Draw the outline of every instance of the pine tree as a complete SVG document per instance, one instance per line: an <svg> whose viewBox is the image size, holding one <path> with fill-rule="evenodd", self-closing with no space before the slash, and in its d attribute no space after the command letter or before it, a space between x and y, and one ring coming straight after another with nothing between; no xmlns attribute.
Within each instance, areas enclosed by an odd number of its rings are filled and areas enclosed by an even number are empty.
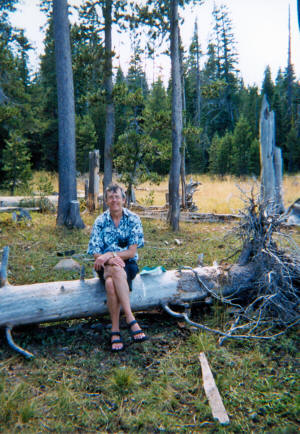
<svg viewBox="0 0 300 434"><path fill-rule="evenodd" d="M292 126L286 138L287 159L290 163L288 169L289 167L289 172L294 173L300 170L300 141L298 137L297 136L297 132L296 128L294 124L292 124Z"/></svg>
<svg viewBox="0 0 300 434"><path fill-rule="evenodd" d="M130 61L127 75L125 80L129 91L134 93L138 89L142 89L143 96L146 97L148 92L148 88L145 71L143 72L141 54L142 56L143 51L140 47L140 43L135 41L134 46L133 54L131 57Z"/></svg>
<svg viewBox="0 0 300 434"><path fill-rule="evenodd" d="M168 219L174 231L179 229L180 203L179 191L182 141L183 124L182 101L183 103L180 58L179 15L179 6L183 6L189 3L189 0L182 1L176 0L163 1L161 0L151 0L142 6L137 5L140 20L145 24L149 25L152 38L157 38L158 33L163 36L168 34L170 41L171 73L172 99L172 151L169 181L169 210ZM196 3L202 3L200 0Z"/></svg>
<svg viewBox="0 0 300 434"><path fill-rule="evenodd" d="M80 229L84 227L84 223L81 219L79 211L79 207L72 207L76 204L77 198L76 175L76 148L75 125L75 109L73 79L68 12L68 7L67 0L53 0L53 15L55 42L55 49L58 109L59 133L59 192L57 218L57 225Z"/></svg>
<svg viewBox="0 0 300 434"><path fill-rule="evenodd" d="M16 1L10 0L0 2L0 102L0 162L4 148L7 146L7 140L10 140L10 134L14 131L18 131L19 135L26 139L28 133L33 127L34 119L32 113L31 95L28 83L29 78L27 64L28 58L27 54L30 46L22 30L13 28L9 20L9 16L8 12L14 12ZM2 165L0 163L0 179L3 179L4 173Z"/></svg>
<svg viewBox="0 0 300 434"><path fill-rule="evenodd" d="M232 139L231 166L231 171L234 175L239 176L244 176L250 173L250 150L253 139L253 134L251 130L250 126L247 120L244 116L241 116L236 125L234 130Z"/></svg>
<svg viewBox="0 0 300 434"><path fill-rule="evenodd" d="M94 124L90 116L86 114L82 116L77 117L76 122L77 127L76 130L76 169L82 173L85 173L89 171L89 152L95 149L97 141L97 137Z"/></svg>
<svg viewBox="0 0 300 434"><path fill-rule="evenodd" d="M5 184L10 190L11 195L13 195L16 188L21 185L25 188L32 176L30 160L30 154L26 145L26 140L22 137L18 131L14 131L10 133L10 139L6 141L6 145L3 151L2 160L3 166L3 170L5 174Z"/></svg>
<svg viewBox="0 0 300 434"><path fill-rule="evenodd" d="M40 70L36 80L36 86L40 87L42 95L42 99L40 103L40 113L39 117L43 123L44 128L39 135L39 141L41 145L41 166L48 170L58 170L58 125L57 102L57 89L55 65L54 37L53 22L53 16L51 11L48 21L48 26L46 32L45 43L45 49L44 53L41 57L41 61Z"/></svg>
<svg viewBox="0 0 300 434"><path fill-rule="evenodd" d="M158 174L165 175L169 172L172 141L171 138L172 134L171 125L171 102L163 85L162 81L159 77L158 79L151 88L145 104L145 108L143 111L143 130L158 144L159 154L160 158L155 158L151 165L151 171L157 172Z"/></svg>
<svg viewBox="0 0 300 434"><path fill-rule="evenodd" d="M194 32L192 40L189 49L189 55L185 64L185 82L186 104L186 112L187 122L191 122L195 126L200 127L201 113L201 95L200 62L200 58L202 54L198 38L198 28L197 21L195 21L194 28Z"/></svg>
<svg viewBox="0 0 300 434"><path fill-rule="evenodd" d="M247 88L241 87L239 91L239 110L240 116L244 116L248 120L253 136L258 138L259 134L259 122L261 103L261 97L256 86L248 86Z"/></svg>
<svg viewBox="0 0 300 434"><path fill-rule="evenodd" d="M160 180L158 173L152 170L156 162L164 162L163 159L169 160L170 156L165 154L162 144L150 136L149 132L144 127L146 123L143 116L144 102L144 98L142 94L142 89L138 89L134 92L128 92L124 102L128 108L129 117L128 121L128 125L124 133L120 135L117 142L114 147L114 165L117 170L121 180L124 182L127 188L127 194L128 206L133 197L133 187L139 183L148 180L154 182Z"/></svg>
<svg viewBox="0 0 300 434"><path fill-rule="evenodd" d="M272 80L271 71L270 66L268 65L265 70L264 75L264 77L262 85L262 94L266 95L268 101L272 108L273 99L274 95L274 84Z"/></svg>
<svg viewBox="0 0 300 434"><path fill-rule="evenodd" d="M237 53L235 47L235 39L232 29L232 25L228 10L223 4L219 7L215 7L213 11L214 24L214 39L209 43L208 59L203 72L203 76L204 80L202 88L203 102L203 115L206 120L205 130L211 138L216 131L222 136L227 129L233 130L237 117L238 99L237 101L238 84L237 75L238 71L237 66Z"/></svg>
<svg viewBox="0 0 300 434"><path fill-rule="evenodd" d="M210 152L210 163L209 167L211 173L219 175L223 177L226 174L230 173L231 169L231 157L233 145L233 137L230 132L226 132L226 134L221 138L215 135L212 141Z"/></svg>

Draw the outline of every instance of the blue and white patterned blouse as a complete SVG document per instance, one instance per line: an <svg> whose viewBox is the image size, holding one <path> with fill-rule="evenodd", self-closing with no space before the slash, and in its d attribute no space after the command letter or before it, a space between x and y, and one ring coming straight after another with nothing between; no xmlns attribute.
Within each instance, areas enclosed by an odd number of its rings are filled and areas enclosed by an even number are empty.
<svg viewBox="0 0 300 434"><path fill-rule="evenodd" d="M116 227L111 217L109 209L99 216L98 216L94 223L87 251L88 254L94 254L96 253L103 254L109 251L122 251L127 249L131 245L137 244L138 249L139 248L144 246L144 237L143 230L140 218L136 214L123 207L123 213L118 227ZM137 260L139 258L137 252L133 259Z"/></svg>

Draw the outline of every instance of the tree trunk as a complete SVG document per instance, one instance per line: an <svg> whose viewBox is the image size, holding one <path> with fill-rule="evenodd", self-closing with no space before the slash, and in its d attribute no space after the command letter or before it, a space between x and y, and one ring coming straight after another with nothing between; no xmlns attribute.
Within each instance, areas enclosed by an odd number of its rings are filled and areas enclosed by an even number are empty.
<svg viewBox="0 0 300 434"><path fill-rule="evenodd" d="M77 201L76 175L75 125L75 118L74 95L73 79L71 57L70 37L68 17L68 6L66 0L53 0L53 12L55 43L56 67L58 106L59 138L59 194L57 220L57 225L67 225L70 227L83 228L84 224L80 217L79 208L77 210L79 215L72 215L72 221L70 217L70 209L72 201Z"/></svg>
<svg viewBox="0 0 300 434"><path fill-rule="evenodd" d="M113 94L112 69L112 0L106 0L105 5L103 8L103 13L105 20L105 56L104 79L104 85L106 93L106 121L104 155L104 166L103 189L103 196L107 187L112 181L112 155L115 125ZM105 201L103 201L103 210L106 209Z"/></svg>
<svg viewBox="0 0 300 434"><path fill-rule="evenodd" d="M201 91L200 70L200 50L198 36L198 27L197 22L196 20L195 27L195 31L197 38L197 43L196 62L197 62L196 69L197 67L196 74L196 100L197 98L196 105L196 116L195 123L198 128L200 127L201 117Z"/></svg>
<svg viewBox="0 0 300 434"><path fill-rule="evenodd" d="M183 209L187 208L186 207L186 163L185 159L186 151L186 141L185 137L182 138L181 157L181 165L180 169L181 181L181 204ZM185 87L184 77L183 58L183 53L181 47L180 49L180 70L182 89L182 103L183 113L186 113L186 108ZM186 115L184 115L183 118L183 124L185 128L186 126ZM179 38L180 44L181 42L181 38Z"/></svg>
<svg viewBox="0 0 300 434"><path fill-rule="evenodd" d="M279 149L275 147L275 114L269 107L266 96L264 96L261 110L260 123L260 144L261 166L261 196L265 204L265 208L270 215L282 212L284 208L281 195L282 171L282 166L281 153Z"/></svg>
<svg viewBox="0 0 300 434"><path fill-rule="evenodd" d="M87 206L90 212L96 211L95 210L97 206L97 202L99 191L99 150L96 150L94 151L89 152L89 176L88 193L88 197Z"/></svg>
<svg viewBox="0 0 300 434"><path fill-rule="evenodd" d="M55 282L40 283L17 286L11 286L7 283L0 289L0 327L12 326L39 323L100 315L108 312L105 289L98 277L93 279ZM203 301L209 294L206 288L200 284L192 271L183 271L180 275L177 270L163 272L159 270L157 274L138 274L133 281L133 289L130 295L132 310L137 311L146 310L166 304L181 304L185 302L192 302ZM222 290L224 296L235 293L236 297L250 290L255 274L254 267L234 265L229 271L223 272L222 267L215 266L209 267L200 267L195 269L204 285L211 290Z"/></svg>
<svg viewBox="0 0 300 434"><path fill-rule="evenodd" d="M181 87L180 64L179 39L178 1L179 0L171 0L171 69L172 91L172 154L169 181L169 214L168 218L174 232L175 231L179 230L180 204L179 192L180 174L181 156L180 152L182 144L182 92Z"/></svg>

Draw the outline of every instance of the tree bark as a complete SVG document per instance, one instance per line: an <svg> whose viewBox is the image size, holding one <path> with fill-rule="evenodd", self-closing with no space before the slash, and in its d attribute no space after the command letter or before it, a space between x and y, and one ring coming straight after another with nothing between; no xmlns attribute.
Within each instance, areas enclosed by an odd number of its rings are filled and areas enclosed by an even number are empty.
<svg viewBox="0 0 300 434"><path fill-rule="evenodd" d="M0 327L11 327L22 325L101 315L108 313L105 290L98 277L93 279L55 282L40 283L17 286L11 286L6 281L0 291ZM209 294L207 289L217 291L227 296L234 293L237 298L239 294L246 294L251 288L255 274L255 269L248 265L244 266L234 265L230 270L225 272L222 268L217 266L195 268L203 284L200 284L192 271L183 270L181 274L176 270L145 274L138 274L133 281L133 289L130 295L132 310L137 311L151 309L168 303L174 305L189 302L203 301Z"/></svg>
<svg viewBox="0 0 300 434"><path fill-rule="evenodd" d="M179 33L178 6L178 0L171 0L171 68L172 90L172 150L171 165L169 179L169 214L168 218L174 232L175 231L179 230L180 204L179 190L180 178L181 155L180 152L182 144L182 130L183 126L182 113L182 91L180 71Z"/></svg>
<svg viewBox="0 0 300 434"><path fill-rule="evenodd" d="M201 117L201 91L200 70L200 50L198 36L198 29L197 20L195 23L195 32L197 39L197 40L196 65L197 70L196 71L196 97L197 101L196 102L196 111L195 122L197 127L200 127Z"/></svg>
<svg viewBox="0 0 300 434"><path fill-rule="evenodd" d="M70 227L83 228L84 224L80 217L78 207L78 215L74 215L70 219L70 209L72 201L77 201L76 175L75 124L75 117L74 94L70 39L68 15L68 6L66 0L53 0L53 12L55 44L56 68L58 105L59 141L59 194L57 220L57 225L67 225Z"/></svg>
<svg viewBox="0 0 300 434"><path fill-rule="evenodd" d="M186 166L185 162L186 150L186 142L185 137L182 138L181 155L181 165L180 169L181 181L181 204L183 209L187 208L186 207ZM186 113L186 108L185 85L184 75L183 60L183 53L181 47L180 50L180 70L181 80L182 90L181 88L182 94L182 108L184 113ZM186 127L186 115L182 116L183 122L183 126ZM181 38L179 38L179 42L181 43Z"/></svg>
<svg viewBox="0 0 300 434"><path fill-rule="evenodd" d="M112 0L106 0L105 5L103 8L103 13L105 20L105 56L104 79L104 83L106 94L106 121L105 134L104 157L104 166L103 189L103 196L107 187L112 181L112 166L113 168L112 157L113 146L115 127L115 121L113 97L112 67ZM106 209L105 201L103 201L103 210Z"/></svg>
<svg viewBox="0 0 300 434"><path fill-rule="evenodd" d="M265 204L265 208L270 215L282 212L284 209L281 193L282 185L282 165L281 152L275 145L275 114L269 107L266 96L264 96L261 110L260 123L260 146L261 168L261 195L262 199Z"/></svg>
<svg viewBox="0 0 300 434"><path fill-rule="evenodd" d="M88 198L87 205L90 212L96 211L95 210L97 206L97 200L99 192L99 150L96 150L94 151L89 152L89 175L88 194Z"/></svg>

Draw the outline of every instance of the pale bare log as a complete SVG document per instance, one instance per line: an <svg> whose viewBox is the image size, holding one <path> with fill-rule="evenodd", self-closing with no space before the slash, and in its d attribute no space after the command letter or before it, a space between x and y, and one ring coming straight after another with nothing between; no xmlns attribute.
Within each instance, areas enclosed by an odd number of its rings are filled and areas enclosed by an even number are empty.
<svg viewBox="0 0 300 434"><path fill-rule="evenodd" d="M28 201L31 203L34 201L38 201L43 197L39 196L33 196L35 197L27 196L0 196L0 208L9 207L21 207L25 208L26 206L26 201ZM57 206L58 200L58 195L48 195L50 196L46 196L48 200L56 206Z"/></svg>
<svg viewBox="0 0 300 434"><path fill-rule="evenodd" d="M107 313L106 296L104 288L98 278L93 279L39 283L26 285L14 286L7 284L0 290L0 327L56 321L66 319L96 316ZM174 270L162 272L157 275L147 274L137 275L133 282L133 290L131 294L131 304L134 311L145 310L165 304L178 304L195 302L204 300L210 291L218 292L226 294L235 293L240 288L245 291L250 288L254 277L254 270L250 271L250 267L241 267L236 265L225 275L221 266L203 267L197 268L193 271L186 270L181 272ZM201 284L195 275L199 276Z"/></svg>

